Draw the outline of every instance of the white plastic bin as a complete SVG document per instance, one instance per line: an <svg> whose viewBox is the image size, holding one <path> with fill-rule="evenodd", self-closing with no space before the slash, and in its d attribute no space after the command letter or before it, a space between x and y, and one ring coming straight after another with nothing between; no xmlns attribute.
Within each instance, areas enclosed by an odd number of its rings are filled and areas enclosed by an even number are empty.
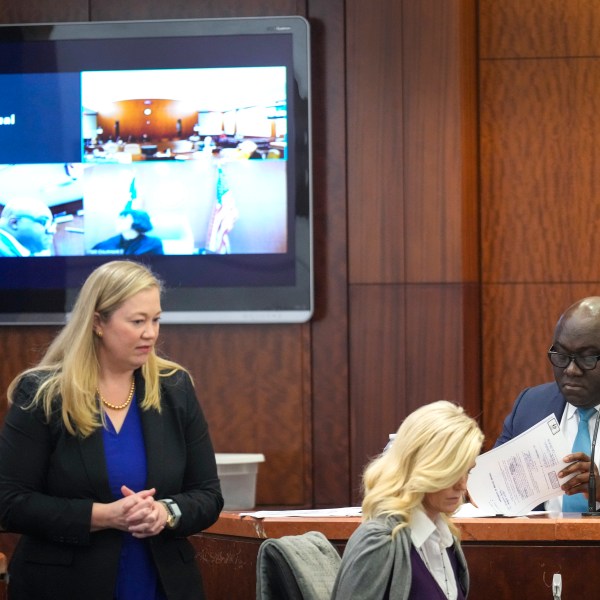
<svg viewBox="0 0 600 600"><path fill-rule="evenodd" d="M259 464L265 461L264 454L234 453L216 453L216 460L218 473L220 480L225 510L247 510L255 507L256 482Z"/></svg>

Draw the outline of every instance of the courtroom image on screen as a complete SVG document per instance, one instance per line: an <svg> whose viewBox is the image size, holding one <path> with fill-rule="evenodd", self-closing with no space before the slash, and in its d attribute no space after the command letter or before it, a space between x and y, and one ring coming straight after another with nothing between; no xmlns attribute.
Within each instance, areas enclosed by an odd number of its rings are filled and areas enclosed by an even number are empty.
<svg viewBox="0 0 600 600"><path fill-rule="evenodd" d="M288 218L286 67L242 67L216 69L178 69L82 72L81 77L82 101L82 155L86 170L84 199L86 220L95 224L85 228L85 253L91 254L147 253L176 254L261 254L288 252ZM152 226L137 242L127 242L118 236L128 222L139 230Z"/></svg>
<svg viewBox="0 0 600 600"><path fill-rule="evenodd" d="M279 190L285 189L285 166L283 161L258 161L252 165L210 158L206 160L160 162L156 161L122 164L86 165L84 181L85 253L98 255L151 253L157 254L270 254L287 252L287 204ZM131 229L139 231L141 240L129 244L124 239L133 235Z"/></svg>
<svg viewBox="0 0 600 600"><path fill-rule="evenodd" d="M288 116L287 111L286 68L282 66L267 67L233 67L227 68L91 71L81 72L81 124L83 162L114 162L188 160L214 155L229 160L261 159L282 160L287 157Z"/></svg>
<svg viewBox="0 0 600 600"><path fill-rule="evenodd" d="M59 256L159 254L172 255L216 254L268 254L285 253L288 247L287 208L284 194L286 178L285 161L232 161L211 157L204 160L162 162L158 161L104 164L88 163L17 165L0 165L0 209L8 204L17 209L15 214L27 225L31 218L49 223L29 222L29 228L48 238L48 247L32 252L23 252L22 256ZM0 248L0 257L7 255Z"/></svg>

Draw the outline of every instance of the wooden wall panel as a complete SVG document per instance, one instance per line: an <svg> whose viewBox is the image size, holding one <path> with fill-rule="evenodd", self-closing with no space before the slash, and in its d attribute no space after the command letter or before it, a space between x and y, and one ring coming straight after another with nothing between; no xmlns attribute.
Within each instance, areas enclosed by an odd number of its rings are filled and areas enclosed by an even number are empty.
<svg viewBox="0 0 600 600"><path fill-rule="evenodd" d="M597 0L529 0L525 3L521 0L479 0L480 58L543 57L588 56L600 54L600 13Z"/></svg>
<svg viewBox="0 0 600 600"><path fill-rule="evenodd" d="M57 331L55 327L41 326L1 326L0 331L0 372L0 418L3 422L7 402L6 391L9 384L18 373L26 368L34 366L38 362Z"/></svg>
<svg viewBox="0 0 600 600"><path fill-rule="evenodd" d="M117 100L103 106L100 112L96 113L96 125L104 130L104 140L117 138L117 122L119 132L118 136L123 140L127 140L149 144L157 144L160 152L164 144L159 144L168 140L186 139L195 133L193 127L198 123L198 112L185 101L162 98L136 98L132 99ZM151 116L147 115L144 111L149 109L148 102L151 102ZM181 127L180 132L177 125Z"/></svg>
<svg viewBox="0 0 600 600"><path fill-rule="evenodd" d="M315 259L315 315L311 325L313 428L313 500L315 507L348 505L350 499L350 459L348 367L348 303L347 274L348 260L346 178L347 168L345 112L344 0L310 0L309 15L312 31L312 118L313 140L313 199Z"/></svg>
<svg viewBox="0 0 600 600"><path fill-rule="evenodd" d="M405 285L352 285L350 296L350 323L351 335L350 358L351 407L352 469L352 504L360 503L360 476L368 460L380 452L387 442L389 433L394 433L407 413L419 403L411 402L405 393L407 361L405 357L406 337Z"/></svg>
<svg viewBox="0 0 600 600"><path fill-rule="evenodd" d="M404 238L403 161L403 99L402 2L382 0L368 3L358 0L346 1L347 45L347 57L346 61L348 110L347 124L348 136L348 160L352 167L348 172L348 210L350 283L389 282L400 282L405 280Z"/></svg>
<svg viewBox="0 0 600 600"><path fill-rule="evenodd" d="M311 465L310 447L311 421L310 390L305 386L310 380L310 371L304 376L304 369L310 369L309 348L308 326L254 325L244 327L216 326L163 326L161 333L162 348L167 355L189 367L195 379L199 398L209 419L214 446L217 452L245 452L265 454L266 462L260 467L257 488L257 502L261 504L308 505L312 499L307 483Z"/></svg>
<svg viewBox="0 0 600 600"><path fill-rule="evenodd" d="M462 284L408 285L406 291L406 345L402 359L406 366L406 379L405 402L407 408L413 410L421 405L441 399L445 399L459 403L475 418L481 414L481 380L479 375L481 360L479 312L480 308L479 284L475 283Z"/></svg>
<svg viewBox="0 0 600 600"><path fill-rule="evenodd" d="M477 245L476 102L476 28L473 1L426 0L422 2L378 2L377 7L357 1L347 3L348 143L350 168L348 176L350 259L350 283L384 283L476 280L478 275Z"/></svg>
<svg viewBox="0 0 600 600"><path fill-rule="evenodd" d="M89 20L89 4L88 0L66 0L59 2L52 0L29 0L25 3L18 0L3 0L0 4L0 23L49 23L75 21L85 21Z"/></svg>
<svg viewBox="0 0 600 600"><path fill-rule="evenodd" d="M186 0L172 0L168 2L140 0L125 2L118 0L89 0L91 9L91 20L98 21L145 19L211 18L249 17L262 16L294 15L296 14L305 15L305 2L298 0L275 0L271 2L266 2L259 0L204 0L193 2Z"/></svg>
<svg viewBox="0 0 600 600"><path fill-rule="evenodd" d="M600 241L597 232L600 215L600 147L597 142L600 136L600 97L597 92L600 79L600 59L580 59L484 61L481 67L481 159L482 255L484 279L490 282L584 281L598 278L597 257L600 253Z"/></svg>
<svg viewBox="0 0 600 600"><path fill-rule="evenodd" d="M474 2L429 0L420 3L377 2L377 10L360 2L347 2L348 144L349 151L348 197L350 257L350 380L353 501L357 501L361 470L369 458L381 451L389 433L395 431L406 414L425 403L444 398L462 402L475 417L481 412L478 229L476 156L477 152L476 105L476 30Z"/></svg>
<svg viewBox="0 0 600 600"><path fill-rule="evenodd" d="M426 0L418 2L407 0L403 4L403 21L402 34L404 38L403 75L404 98L403 105L405 229L406 242L404 258L407 282L447 282L478 281L477 241L477 177L475 162L477 142L476 117L476 25L474 17L474 3L470 0Z"/></svg>

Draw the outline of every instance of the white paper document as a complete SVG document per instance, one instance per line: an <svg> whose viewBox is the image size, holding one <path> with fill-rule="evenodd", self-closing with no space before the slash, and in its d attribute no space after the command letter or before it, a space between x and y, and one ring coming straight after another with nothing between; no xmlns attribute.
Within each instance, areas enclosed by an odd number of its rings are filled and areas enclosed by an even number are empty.
<svg viewBox="0 0 600 600"><path fill-rule="evenodd" d="M452 517L461 519L466 518L487 518L500 516L496 513L491 511L484 511L467 502L461 505L455 513L453 513ZM545 514L549 514L548 511L531 511L521 515L500 515L503 517L507 517L512 518L533 516L538 517Z"/></svg>
<svg viewBox="0 0 600 600"><path fill-rule="evenodd" d="M503 445L481 455L477 458L475 467L469 475L468 489L471 499L481 512L487 514L514 516L527 514L533 508L551 498L563 494L560 486L572 476L559 479L557 473L567 466L561 459L572 451L570 446L560 429L559 423L554 415L550 415L526 431Z"/></svg>

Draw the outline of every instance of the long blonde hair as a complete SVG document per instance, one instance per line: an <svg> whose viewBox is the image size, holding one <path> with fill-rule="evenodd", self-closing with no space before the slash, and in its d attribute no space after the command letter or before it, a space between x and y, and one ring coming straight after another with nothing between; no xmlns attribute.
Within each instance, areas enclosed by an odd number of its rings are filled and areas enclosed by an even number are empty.
<svg viewBox="0 0 600 600"><path fill-rule="evenodd" d="M63 423L70 434L86 437L102 425L102 415L96 397L99 376L98 341L93 333L94 315L98 312L102 321L107 321L124 302L141 291L156 288L162 293L163 283L144 265L128 260L118 260L103 264L90 274L80 291L67 323L53 341L38 365L22 372L9 384L8 397L12 403L16 389L23 376L35 373L40 384L28 407L42 406L47 417L60 406ZM145 383L145 396L140 406L144 410L153 409L161 411L159 378L184 369L178 364L160 357L152 350L141 370Z"/></svg>
<svg viewBox="0 0 600 600"><path fill-rule="evenodd" d="M363 519L394 515L400 517L400 524L394 528L393 535L409 524L414 510L422 505L424 495L451 487L470 469L481 450L483 435L475 420L468 416L460 406L444 400L440 400L418 408L406 418L398 430L391 446L368 465L363 474L364 499L362 505ZM457 531L445 514L441 514L455 535Z"/></svg>

